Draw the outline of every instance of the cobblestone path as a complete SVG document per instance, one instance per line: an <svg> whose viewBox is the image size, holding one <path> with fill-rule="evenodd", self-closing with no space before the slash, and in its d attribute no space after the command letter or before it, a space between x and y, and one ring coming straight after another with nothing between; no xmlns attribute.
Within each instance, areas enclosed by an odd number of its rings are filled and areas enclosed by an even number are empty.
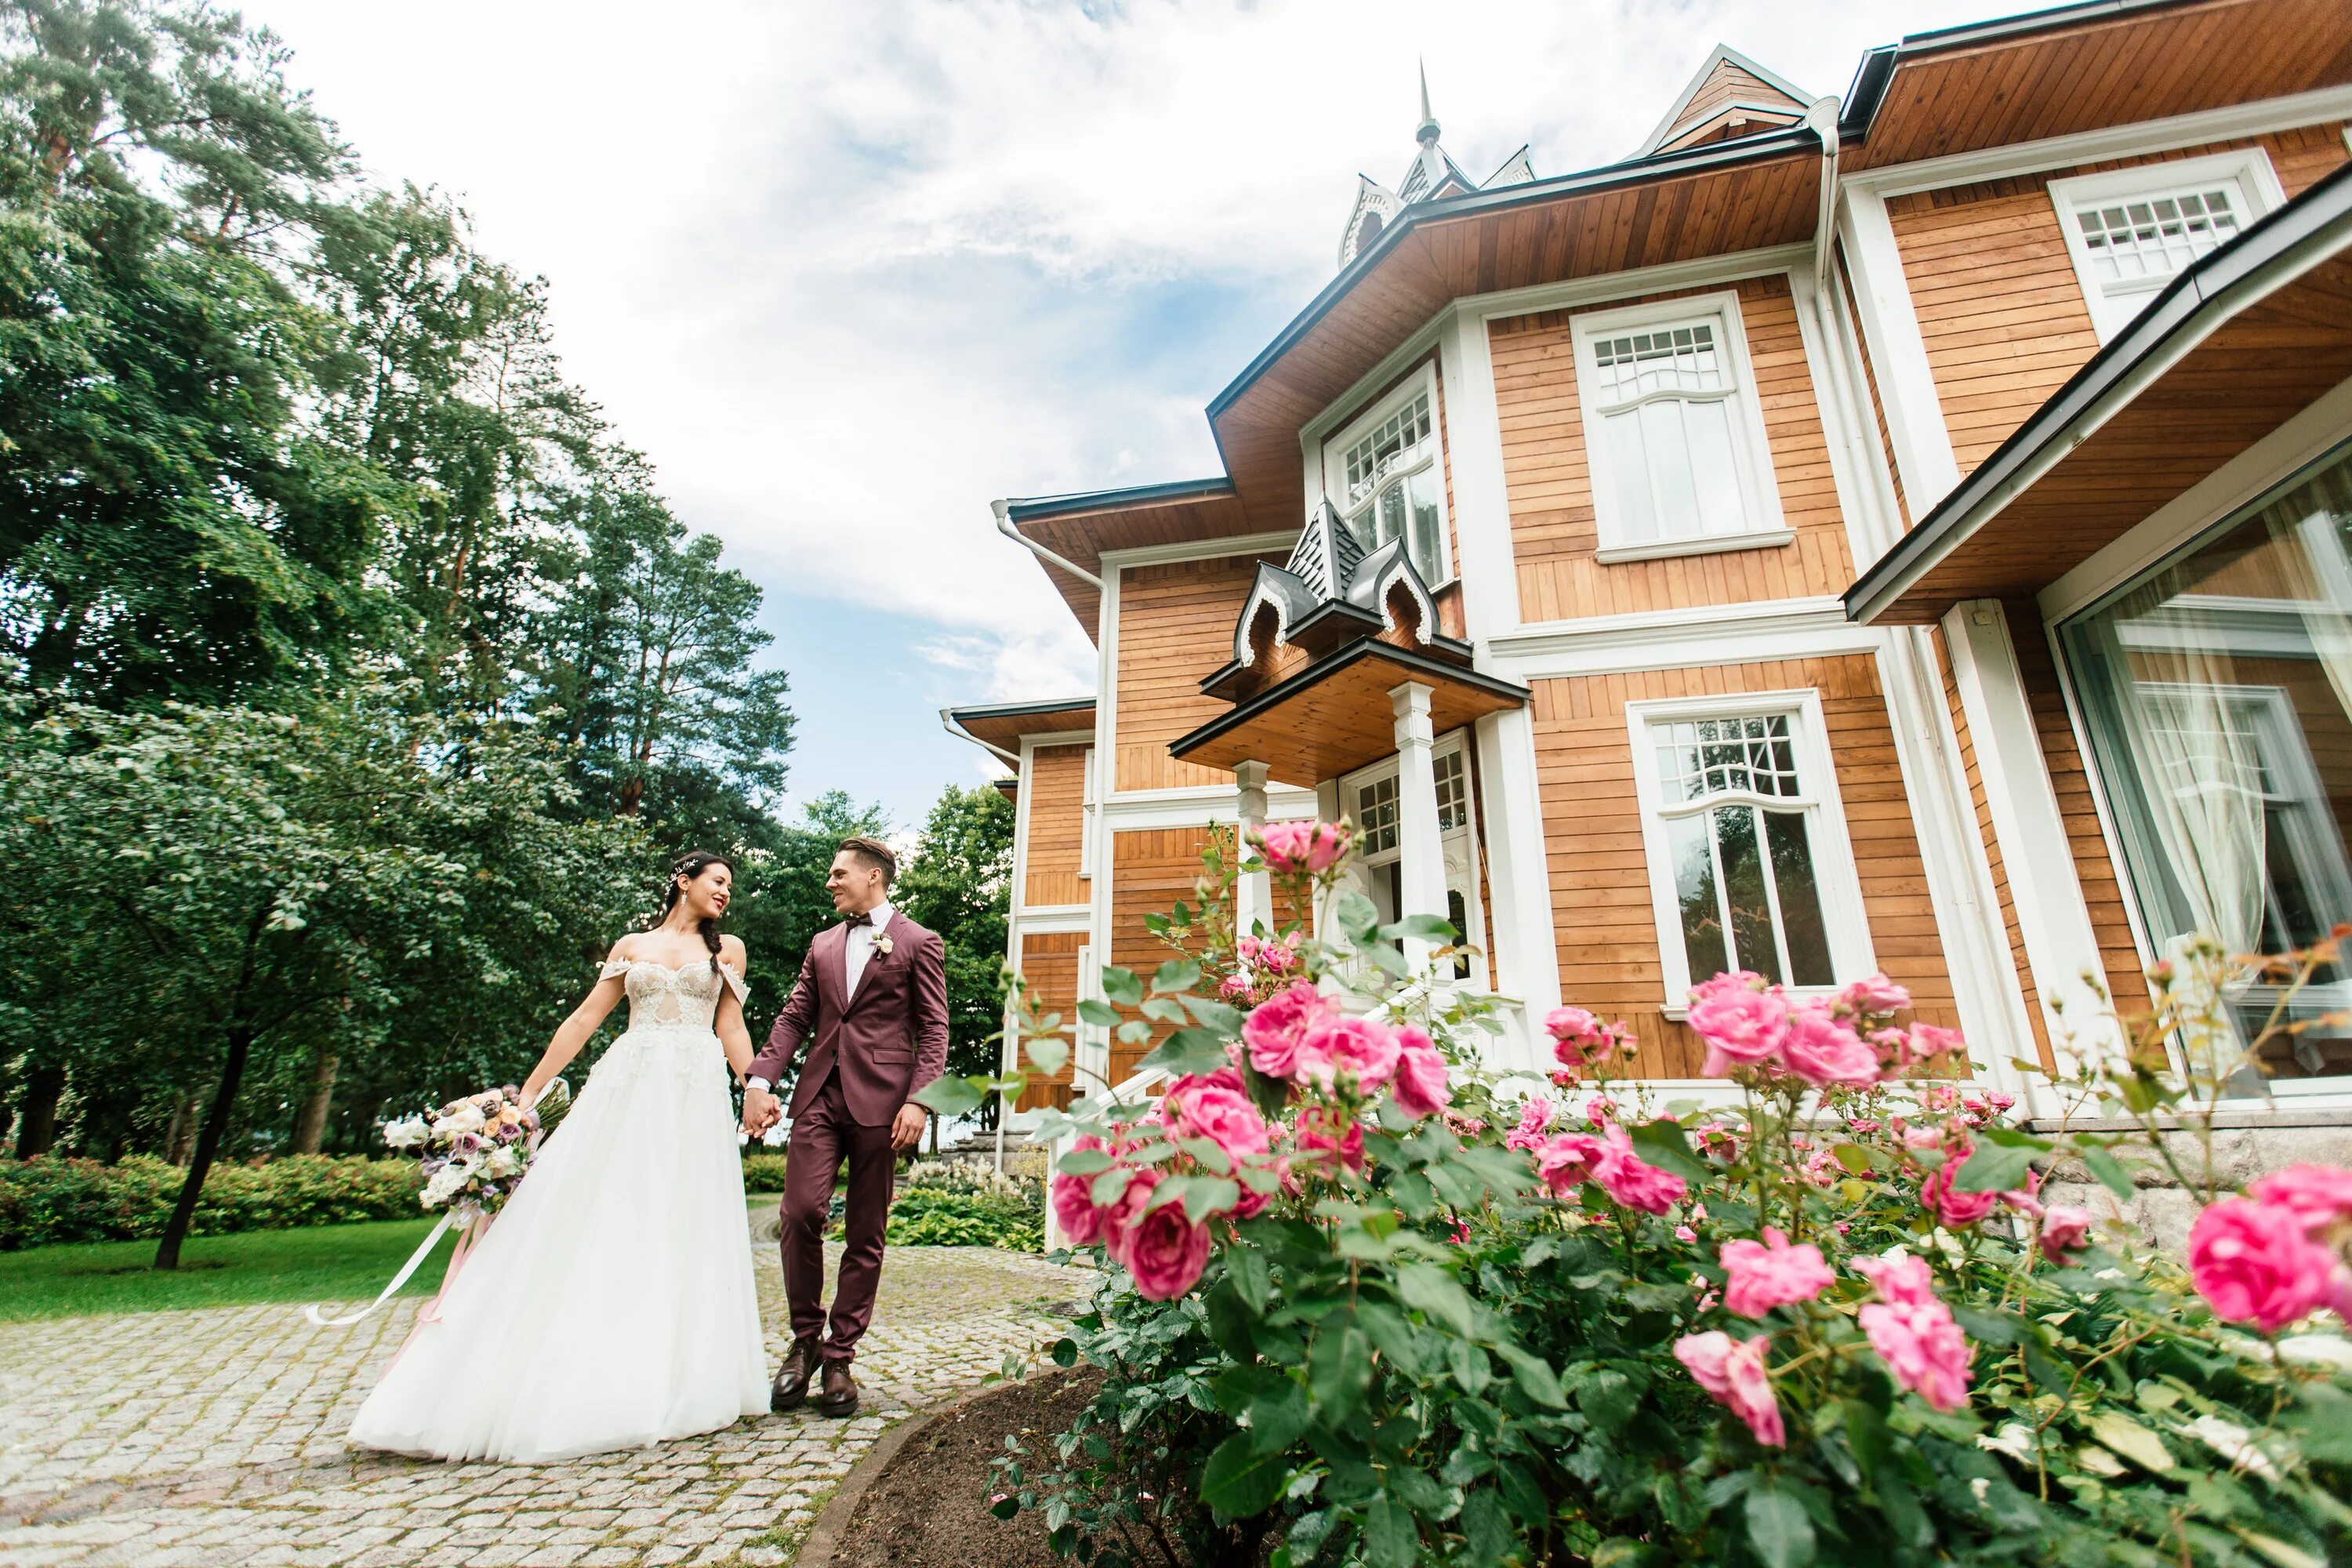
<svg viewBox="0 0 2352 1568"><path fill-rule="evenodd" d="M443 1465L350 1450L342 1435L411 1323L420 1299L406 1299L351 1329L315 1329L286 1304L0 1325L0 1568L60 1564L184 1568L292 1564L362 1568L788 1563L818 1507L858 1456L895 1422L975 1385L1013 1353L1050 1343L1064 1306L1085 1290L1089 1274L1024 1255L974 1248L892 1247L858 1366L865 1407L847 1423L804 1412L749 1421L702 1437L549 1466ZM757 1265L772 1363L783 1351L781 1277L772 1248L760 1247Z"/></svg>

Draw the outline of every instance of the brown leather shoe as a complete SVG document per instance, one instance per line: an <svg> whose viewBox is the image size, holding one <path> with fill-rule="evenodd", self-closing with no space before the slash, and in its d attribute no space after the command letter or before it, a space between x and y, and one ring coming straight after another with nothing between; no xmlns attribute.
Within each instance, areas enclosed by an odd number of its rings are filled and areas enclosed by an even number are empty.
<svg viewBox="0 0 2352 1568"><path fill-rule="evenodd" d="M845 1359L828 1359L824 1362L820 1406L821 1413L829 1417L847 1417L855 1415L859 1405L859 1392L851 1373L850 1362Z"/></svg>
<svg viewBox="0 0 2352 1568"><path fill-rule="evenodd" d="M814 1338L794 1340L772 1385L771 1410L782 1414L799 1407L805 1400L812 1379L816 1376L820 1359L820 1342Z"/></svg>

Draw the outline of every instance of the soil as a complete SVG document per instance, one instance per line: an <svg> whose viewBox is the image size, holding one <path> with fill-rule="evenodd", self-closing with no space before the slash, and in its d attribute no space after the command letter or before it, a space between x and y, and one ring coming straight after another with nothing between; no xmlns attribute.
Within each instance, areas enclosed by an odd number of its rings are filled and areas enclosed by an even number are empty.
<svg viewBox="0 0 2352 1568"><path fill-rule="evenodd" d="M1045 1373L972 1398L910 1438L864 1494L831 1556L832 1568L1061 1568L1047 1545L1042 1513L1027 1510L1004 1521L988 1511L992 1462L1004 1452L1004 1436L1017 1434L1033 1454L1051 1455L1045 1440L1072 1425L1099 1384L1099 1372L1082 1369Z"/></svg>

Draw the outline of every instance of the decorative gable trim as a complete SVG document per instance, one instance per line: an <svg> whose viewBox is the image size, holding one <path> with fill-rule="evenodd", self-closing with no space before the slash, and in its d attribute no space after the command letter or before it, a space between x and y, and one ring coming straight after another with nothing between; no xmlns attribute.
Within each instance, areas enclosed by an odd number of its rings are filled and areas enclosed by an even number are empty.
<svg viewBox="0 0 2352 1568"><path fill-rule="evenodd" d="M1800 117L1813 100L1805 89L1720 42L1715 46L1660 121L1630 159L1639 160L1658 153L1681 133L1712 116L1713 110L1684 123L1684 117L1712 79L1729 69L1743 73L1770 91L1780 95ZM1739 95L1753 101L1758 96L1751 91ZM1756 106L1770 109L1780 107L1768 101Z"/></svg>

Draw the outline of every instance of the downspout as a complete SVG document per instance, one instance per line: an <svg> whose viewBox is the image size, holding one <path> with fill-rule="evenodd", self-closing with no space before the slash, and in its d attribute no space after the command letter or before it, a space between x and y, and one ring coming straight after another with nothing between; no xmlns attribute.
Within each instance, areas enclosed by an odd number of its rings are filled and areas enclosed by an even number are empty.
<svg viewBox="0 0 2352 1568"><path fill-rule="evenodd" d="M1829 283L1832 247L1833 242L1840 147L1839 126L1841 101L1834 95L1817 99L1807 110L1805 123L1814 131L1821 141L1822 163L1814 252L1814 282L1818 295L1825 295Z"/></svg>
<svg viewBox="0 0 2352 1568"><path fill-rule="evenodd" d="M1075 575L1099 590L1105 587L1103 579L1051 551L1020 532L1009 518L1009 500L999 499L991 502L998 531L1027 549L1045 562Z"/></svg>

